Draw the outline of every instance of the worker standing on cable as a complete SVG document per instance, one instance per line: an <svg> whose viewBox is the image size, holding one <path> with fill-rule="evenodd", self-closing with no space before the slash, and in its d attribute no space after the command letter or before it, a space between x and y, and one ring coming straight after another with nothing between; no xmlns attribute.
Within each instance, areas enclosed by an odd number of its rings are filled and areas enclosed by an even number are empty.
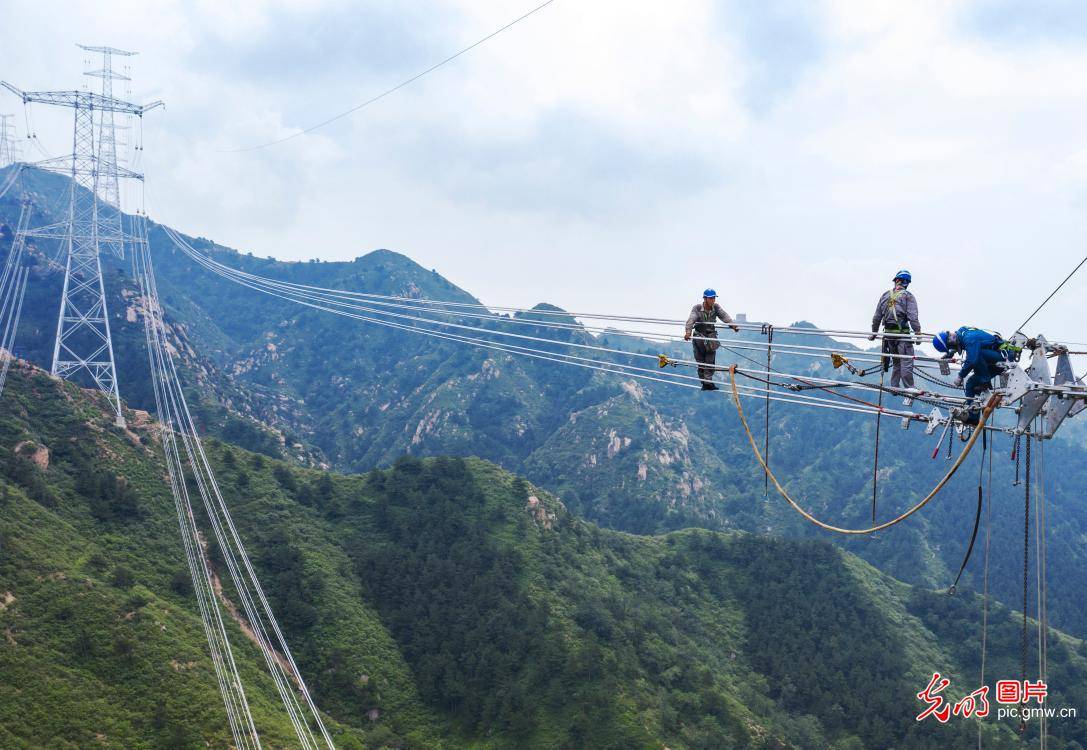
<svg viewBox="0 0 1087 750"><path fill-rule="evenodd" d="M872 319L870 340L875 340L882 324L884 335L881 351L892 360L891 388L914 389L914 336L921 336L916 297L907 289L913 278L908 270L900 270L893 279L893 287L881 295Z"/></svg>
<svg viewBox="0 0 1087 750"><path fill-rule="evenodd" d="M715 321L720 320L736 332L740 330L731 317L716 301L717 294L713 288L704 290L702 302L693 307L685 325L684 341L692 341L694 357L698 365L698 376L702 382L702 390L718 390L713 381L716 352L720 345L717 339Z"/></svg>

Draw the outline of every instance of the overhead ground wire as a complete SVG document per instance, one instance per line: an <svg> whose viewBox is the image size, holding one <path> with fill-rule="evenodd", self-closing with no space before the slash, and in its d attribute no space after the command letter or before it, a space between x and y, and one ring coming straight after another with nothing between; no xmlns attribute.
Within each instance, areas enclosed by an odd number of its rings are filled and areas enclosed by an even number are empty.
<svg viewBox="0 0 1087 750"><path fill-rule="evenodd" d="M315 124L284 137L252 146L227 150L230 153L246 152L261 149L286 142L315 131L367 107L420 79L432 72L453 61L552 4L555 0L546 1L477 41L390 88L352 107Z"/></svg>

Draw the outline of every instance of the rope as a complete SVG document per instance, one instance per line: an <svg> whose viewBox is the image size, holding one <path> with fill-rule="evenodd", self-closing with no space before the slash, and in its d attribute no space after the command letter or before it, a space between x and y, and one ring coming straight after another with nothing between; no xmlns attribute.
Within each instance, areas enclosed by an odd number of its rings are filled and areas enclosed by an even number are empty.
<svg viewBox="0 0 1087 750"><path fill-rule="evenodd" d="M886 372L886 367L881 367L880 374L880 389L878 397L878 412L876 417L875 438L872 483L871 516L873 526L876 524L877 510L878 477L879 454L881 430L881 421L883 410L883 406L884 390L883 389Z"/></svg>
<svg viewBox="0 0 1087 750"><path fill-rule="evenodd" d="M987 440L983 434L982 445L982 458L979 467L979 474L977 492L977 504L975 517L969 543L966 552L954 581L947 591L948 595L954 595L958 584L969 561L974 547L980 524L982 507L984 502L983 485L983 478L986 454L988 451Z"/></svg>
<svg viewBox="0 0 1087 750"><path fill-rule="evenodd" d="M736 366L731 366L730 371L731 385L733 400L743 427L757 459L769 475L771 480L778 491L797 512L812 523L828 531L850 535L866 535L893 526L903 521L921 509L938 494L957 471L972 448L989 417L1000 401L999 395L994 394L984 408L978 424L957 460L929 494L912 507L897 517L869 528L857 529L842 528L828 524L815 517L797 503L782 486L761 455L749 426L741 404L735 378Z"/></svg>

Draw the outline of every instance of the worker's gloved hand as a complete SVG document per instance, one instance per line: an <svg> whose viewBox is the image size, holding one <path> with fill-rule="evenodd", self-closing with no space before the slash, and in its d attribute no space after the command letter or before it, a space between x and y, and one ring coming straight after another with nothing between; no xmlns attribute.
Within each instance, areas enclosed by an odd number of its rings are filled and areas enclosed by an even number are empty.
<svg viewBox="0 0 1087 750"><path fill-rule="evenodd" d="M925 340L923 336L918 335L915 340L915 344L919 346L923 344Z"/></svg>
<svg viewBox="0 0 1087 750"><path fill-rule="evenodd" d="M964 382L962 378L960 377L956 377L953 383L955 387L962 387Z"/></svg>
<svg viewBox="0 0 1087 750"><path fill-rule="evenodd" d="M728 325L733 331L738 333L741 329L739 327L733 324Z"/></svg>
<svg viewBox="0 0 1087 750"><path fill-rule="evenodd" d="M872 341L876 340L877 336L874 332L872 334L868 336L868 341Z"/></svg>
<svg viewBox="0 0 1087 750"><path fill-rule="evenodd" d="M688 332L684 334L684 341L689 341L691 338L691 333Z"/></svg>

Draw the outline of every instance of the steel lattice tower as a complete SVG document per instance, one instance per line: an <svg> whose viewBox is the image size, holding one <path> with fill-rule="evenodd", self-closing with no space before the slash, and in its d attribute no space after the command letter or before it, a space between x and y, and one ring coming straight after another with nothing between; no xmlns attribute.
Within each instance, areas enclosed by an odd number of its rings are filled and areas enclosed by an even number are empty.
<svg viewBox="0 0 1087 750"><path fill-rule="evenodd" d="M101 253L108 250L123 258L125 239L120 203L119 183L122 177L142 179L142 175L119 167L117 160L115 114L141 115L163 103L157 101L142 106L113 97L113 80L128 78L112 71L112 57L136 54L111 48L82 46L86 50L103 54L103 68L86 74L102 79L102 92L78 91L23 92L5 81L0 84L20 96L25 104L40 103L72 108L74 112L72 155L43 160L33 166L71 176L67 220L60 225L27 231L27 237L50 237L62 240L68 248L51 372L66 379L88 381L111 397L118 425L124 425L101 266Z"/></svg>
<svg viewBox="0 0 1087 750"><path fill-rule="evenodd" d="M0 114L0 168L4 168L18 161L18 157L15 136L15 126L11 121L15 116L11 114Z"/></svg>

